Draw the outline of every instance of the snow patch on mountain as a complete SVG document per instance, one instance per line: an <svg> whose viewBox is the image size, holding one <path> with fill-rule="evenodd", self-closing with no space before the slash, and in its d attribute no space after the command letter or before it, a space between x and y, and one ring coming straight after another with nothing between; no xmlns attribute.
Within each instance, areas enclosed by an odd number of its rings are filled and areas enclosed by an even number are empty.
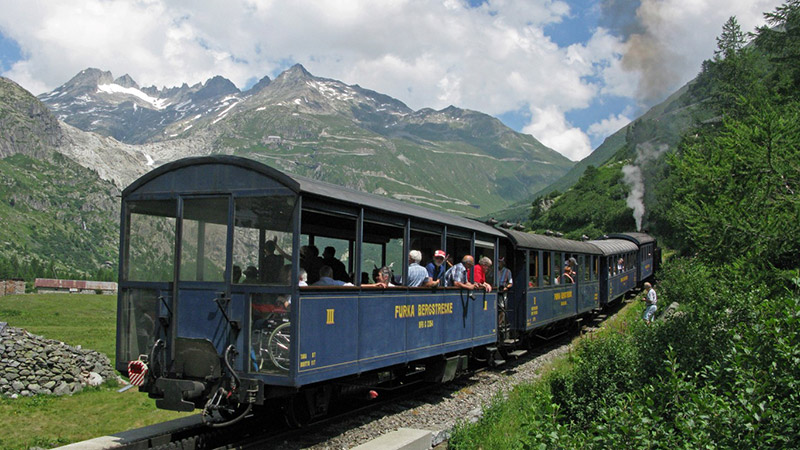
<svg viewBox="0 0 800 450"><path fill-rule="evenodd" d="M98 85L97 93L101 93L115 94L119 93L134 96L142 100L151 105L158 110L164 109L167 105L167 99L160 99L152 97L138 89L134 88L127 88L117 84L111 83L113 84L102 84Z"/></svg>

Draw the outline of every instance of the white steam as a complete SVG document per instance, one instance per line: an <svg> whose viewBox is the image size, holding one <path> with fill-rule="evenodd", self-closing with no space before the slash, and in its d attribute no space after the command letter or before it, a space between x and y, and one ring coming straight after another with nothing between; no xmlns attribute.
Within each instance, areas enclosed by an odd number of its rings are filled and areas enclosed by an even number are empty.
<svg viewBox="0 0 800 450"><path fill-rule="evenodd" d="M637 144L636 150L637 156L633 165L626 165L621 169L624 175L623 180L630 188L630 192L626 200L626 204L633 209L633 214L636 224L636 231L640 231L645 210L644 200L645 186L642 169L647 164L655 160L670 148L665 144L660 144L657 149L652 145L648 143Z"/></svg>

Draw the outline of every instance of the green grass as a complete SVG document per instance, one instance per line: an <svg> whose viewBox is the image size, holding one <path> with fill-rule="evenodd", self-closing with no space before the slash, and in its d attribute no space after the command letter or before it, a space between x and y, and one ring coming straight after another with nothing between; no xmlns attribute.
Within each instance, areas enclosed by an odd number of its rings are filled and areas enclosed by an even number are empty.
<svg viewBox="0 0 800 450"><path fill-rule="evenodd" d="M550 388L550 377L566 373L574 369L576 354L573 350L561 357L555 359L541 369L542 377L531 383L525 383L515 386L508 394L507 398L496 397L490 404L485 406L481 420L474 424L462 423L456 426L451 448L462 449L527 448L523 444L530 441L546 442L546 436L538 436L539 431L528 424L550 422L555 429L561 426L555 422L559 412L552 399ZM643 308L642 302L634 301L626 305L613 316L604 322L600 330L575 338L572 343L574 347L585 341L601 339L610 334L625 334L631 326L639 326L640 318Z"/></svg>
<svg viewBox="0 0 800 450"><path fill-rule="evenodd" d="M110 383L98 388L89 388L72 396L42 396L14 399L0 398L0 449L26 449L33 446L50 447L88 439L178 418L186 414L155 409L155 402L134 388L117 394L118 386ZM67 294L32 294L0 297L0 320L42 336L105 353L114 364L115 354L116 296Z"/></svg>

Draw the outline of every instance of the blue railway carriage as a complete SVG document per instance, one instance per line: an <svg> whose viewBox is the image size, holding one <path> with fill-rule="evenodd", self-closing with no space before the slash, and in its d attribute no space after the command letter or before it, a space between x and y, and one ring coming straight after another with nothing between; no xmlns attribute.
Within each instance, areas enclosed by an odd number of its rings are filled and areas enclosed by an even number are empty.
<svg viewBox="0 0 800 450"><path fill-rule="evenodd" d="M602 304L610 303L636 287L639 283L637 266L639 247L634 243L628 240L618 239L600 239L586 242L598 248L602 255L599 266L600 296Z"/></svg>
<svg viewBox="0 0 800 450"><path fill-rule="evenodd" d="M292 415L308 419L325 413L332 398L345 389L369 389L422 373L427 380L447 381L467 366L468 355L497 343L497 293L472 293L456 288L367 287L373 268L392 266L396 283L407 278L409 250L421 250L426 264L438 248L459 259L466 254L497 259L500 239L505 237L499 230L478 222L280 172L256 161L230 156L212 156L177 160L146 174L122 192L116 369L139 382L141 391L148 392L159 408L187 411L203 407L205 418L214 412L235 421L254 406L282 398ZM594 290L585 304L576 290L583 282L564 288L554 286L531 294L534 305L549 303L548 309L529 318L554 320L596 304L597 269L586 281ZM316 278L323 260L313 250L330 247L341 262L351 286L298 286L302 267L308 268L309 282ZM574 253L582 264L591 252L557 245L542 246L517 234L523 257L564 258ZM548 274L536 272L538 282ZM487 279L496 279L494 268Z"/></svg>
<svg viewBox="0 0 800 450"><path fill-rule="evenodd" d="M646 280L651 279L660 261L660 254L657 247L655 238L645 233L637 232L630 232L626 233L616 233L607 235L611 239L622 239L630 241L638 246L636 267L637 271L637 278L640 284Z"/></svg>
<svg viewBox="0 0 800 450"><path fill-rule="evenodd" d="M600 272L601 253L596 246L583 242L510 230L503 230L510 242L509 248L500 250L507 255L512 255L512 263L508 265L513 271L514 283L508 295L506 314L509 326L519 334L549 325L553 325L565 319L572 318L591 311L600 306Z"/></svg>

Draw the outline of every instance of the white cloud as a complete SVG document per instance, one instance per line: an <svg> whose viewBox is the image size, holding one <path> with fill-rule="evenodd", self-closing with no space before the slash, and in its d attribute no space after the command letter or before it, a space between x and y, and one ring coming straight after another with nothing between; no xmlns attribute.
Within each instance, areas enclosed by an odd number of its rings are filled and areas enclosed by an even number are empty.
<svg viewBox="0 0 800 450"><path fill-rule="evenodd" d="M546 108L531 108L532 122L524 128L523 132L530 133L544 144L556 150L573 161L580 160L587 156L592 150L589 140L585 133L567 122L562 112L552 107Z"/></svg>
<svg viewBox="0 0 800 450"><path fill-rule="evenodd" d="M589 126L587 132L595 140L601 140L610 135L616 132L631 122L630 118L623 114L611 114L610 116Z"/></svg>
<svg viewBox="0 0 800 450"><path fill-rule="evenodd" d="M0 32L19 43L24 57L3 74L36 94L55 88L87 66L112 71L115 77L127 73L142 85L170 86L202 82L215 75L226 76L241 88L252 79L275 75L291 63L300 62L316 75L360 85L396 97L415 109L425 107L442 108L451 104L496 115L530 108L533 120L524 130L573 159L587 153L588 133L600 133L604 121L583 130L567 123L565 113L601 105L604 95L653 100L646 82L658 79L652 74L668 74L658 84L669 92L697 74L702 59L710 57L723 22L735 13L746 32L761 20L761 12L772 9L781 0L642 0L638 16L646 33L624 42L614 30L597 28L588 42L561 49L544 34L547 26L556 26L571 14L566 0L491 0L476 8L467 7L466 0L296 0L233 0L226 2L211 0L73 0L69 2L0 0ZM664 61L646 57L647 45L663 50ZM609 123L623 119L619 111L607 111ZM656 69L660 63L675 73Z"/></svg>

